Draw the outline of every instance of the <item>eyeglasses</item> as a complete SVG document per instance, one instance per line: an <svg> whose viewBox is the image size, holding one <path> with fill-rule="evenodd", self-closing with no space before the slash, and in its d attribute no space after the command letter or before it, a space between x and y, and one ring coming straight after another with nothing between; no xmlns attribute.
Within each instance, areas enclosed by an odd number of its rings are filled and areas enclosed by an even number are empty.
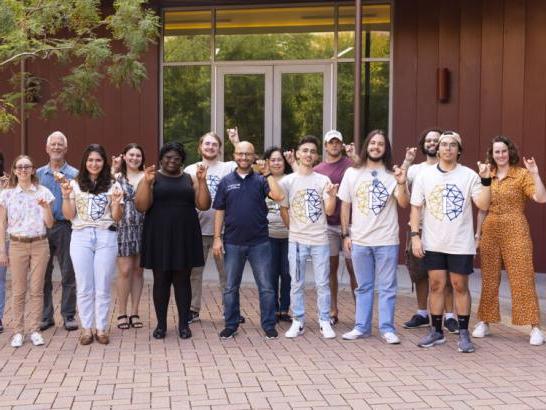
<svg viewBox="0 0 546 410"><path fill-rule="evenodd" d="M33 166L31 165L18 165L14 168L17 170L28 170L33 168Z"/></svg>

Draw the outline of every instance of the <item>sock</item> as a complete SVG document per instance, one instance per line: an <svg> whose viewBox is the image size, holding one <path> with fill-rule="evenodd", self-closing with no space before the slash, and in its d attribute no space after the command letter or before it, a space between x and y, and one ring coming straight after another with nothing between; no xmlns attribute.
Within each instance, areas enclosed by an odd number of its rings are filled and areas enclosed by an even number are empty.
<svg viewBox="0 0 546 410"><path fill-rule="evenodd" d="M455 316L453 312L446 312L445 315L445 319L455 319Z"/></svg>
<svg viewBox="0 0 546 410"><path fill-rule="evenodd" d="M458 315L459 329L464 330L468 330L469 321L470 315Z"/></svg>
<svg viewBox="0 0 546 410"><path fill-rule="evenodd" d="M429 314L428 310L418 309L416 313L424 318L428 318Z"/></svg>
<svg viewBox="0 0 546 410"><path fill-rule="evenodd" d="M443 333L442 326L442 321L443 315L436 315L432 314L431 316L432 322L432 326L435 328L436 332Z"/></svg>

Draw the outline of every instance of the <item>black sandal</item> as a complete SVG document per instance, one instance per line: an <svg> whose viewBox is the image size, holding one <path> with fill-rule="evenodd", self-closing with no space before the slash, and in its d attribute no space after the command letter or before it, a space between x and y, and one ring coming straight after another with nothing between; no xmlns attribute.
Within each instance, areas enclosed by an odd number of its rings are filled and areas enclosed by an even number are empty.
<svg viewBox="0 0 546 410"><path fill-rule="evenodd" d="M126 315L121 315L117 317L118 323L117 326L119 329L126 330L130 328L130 322L126 320L122 322L118 322L120 321L124 319L127 319L127 315L125 314Z"/></svg>
<svg viewBox="0 0 546 410"><path fill-rule="evenodd" d="M129 325L134 328L141 328L143 327L143 323L140 319L139 315L131 315L129 318Z"/></svg>

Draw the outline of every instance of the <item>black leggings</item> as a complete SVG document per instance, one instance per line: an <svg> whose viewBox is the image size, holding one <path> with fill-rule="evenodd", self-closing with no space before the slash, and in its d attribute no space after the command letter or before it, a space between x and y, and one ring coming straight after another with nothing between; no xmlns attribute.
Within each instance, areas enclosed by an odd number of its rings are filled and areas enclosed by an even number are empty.
<svg viewBox="0 0 546 410"><path fill-rule="evenodd" d="M167 328L167 315L170 296L171 284L173 284L179 319L179 327L183 328L188 325L191 297L192 296L190 279L191 269L187 269L175 271L162 271L153 269L154 280L153 287L153 298L157 321L157 327L166 330Z"/></svg>

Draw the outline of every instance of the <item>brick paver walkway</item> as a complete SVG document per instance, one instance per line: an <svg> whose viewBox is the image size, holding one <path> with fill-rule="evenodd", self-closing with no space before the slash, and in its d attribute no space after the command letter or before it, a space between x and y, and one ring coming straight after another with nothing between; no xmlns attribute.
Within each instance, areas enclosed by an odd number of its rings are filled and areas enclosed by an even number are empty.
<svg viewBox="0 0 546 410"><path fill-rule="evenodd" d="M509 408L513 409L546 408L546 347L533 347L528 344L528 335L504 325L492 326L494 336L476 341L477 353L464 355L456 352L456 336L449 335L447 344L429 349L419 349L415 344L426 329L408 331L400 328L401 346L387 346L375 333L371 338L350 342L341 340L341 334L350 329L353 322L353 302L349 291L342 291L340 323L335 327L339 337L333 340L322 340L317 327L313 291L307 290L307 308L310 313L305 335L295 340L280 339L265 341L260 330L257 293L254 288L247 286L242 291L241 304L247 320L234 340L220 341L217 335L222 328L219 291L212 283L205 287L202 321L192 325L193 339L179 340L175 331L174 307L172 307L167 338L158 342L150 336L155 323L151 298L151 284L147 282L142 305L143 329L120 331L112 320L110 345L79 346L76 332L69 333L60 327L45 332L46 347L33 347L28 341L17 351L9 346L9 308L6 315L8 329L0 338L0 408L117 408L216 408L220 409L277 408L311 408L316 407L398 409L421 408ZM398 326L413 313L414 297L400 295L396 319ZM55 289L56 301L60 297L58 283ZM282 324L279 330L283 331L289 326Z"/></svg>

